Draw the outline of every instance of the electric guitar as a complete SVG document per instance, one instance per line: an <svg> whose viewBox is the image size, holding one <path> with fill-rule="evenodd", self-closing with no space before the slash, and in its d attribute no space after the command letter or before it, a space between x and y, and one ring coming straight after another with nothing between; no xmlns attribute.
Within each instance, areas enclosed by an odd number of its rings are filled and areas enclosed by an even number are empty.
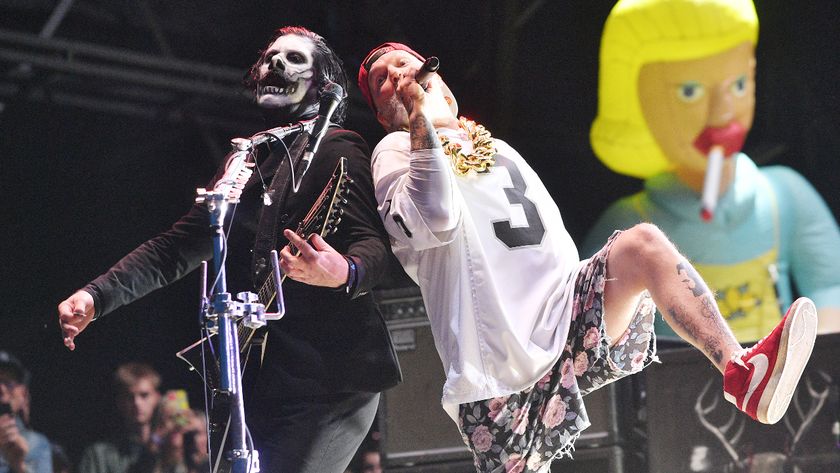
<svg viewBox="0 0 840 473"><path fill-rule="evenodd" d="M229 413L227 394L220 391L220 372L219 361L212 343L215 333L204 337L178 352L176 356L186 362L191 371L196 371L202 378L206 388L211 392L211 406L208 414L212 445L221 452L226 442ZM324 236L337 231L347 202L348 185L353 180L347 175L346 158L341 157L325 187L295 230L296 234L304 238L314 233ZM236 322L238 336L241 366L243 373L253 347L259 350L261 356L265 346L265 330L261 328L256 329L247 327L240 321ZM277 288L271 271L265 271L265 276L257 291L259 303L263 304L268 312L268 307L276 298ZM296 247L290 243L285 246L296 256L299 252ZM219 460L213 460L214 470L216 472ZM227 471L224 466L217 471ZM283 274L281 282L286 279Z"/></svg>

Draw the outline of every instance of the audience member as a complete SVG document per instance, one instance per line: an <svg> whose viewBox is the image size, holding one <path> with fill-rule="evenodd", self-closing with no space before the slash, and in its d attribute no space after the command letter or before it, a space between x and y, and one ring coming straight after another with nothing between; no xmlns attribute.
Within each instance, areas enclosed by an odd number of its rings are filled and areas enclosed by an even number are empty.
<svg viewBox="0 0 840 473"><path fill-rule="evenodd" d="M359 448L352 462L348 471L352 473L383 473L382 462L382 457L379 442L379 432L372 430L368 435Z"/></svg>
<svg viewBox="0 0 840 473"><path fill-rule="evenodd" d="M108 439L96 442L84 451L78 469L79 473L185 473L199 469L187 469L184 460L184 436L198 427L200 431L206 431L202 416L197 416L193 411L177 412L160 409L162 397L160 391L161 377L150 365L130 361L118 367L113 376L113 386L116 407L121 420L121 429ZM206 446L202 451L206 454Z"/></svg>
<svg viewBox="0 0 840 473"><path fill-rule="evenodd" d="M29 386L30 374L18 359L6 351L0 351L0 473L52 473L51 445L44 435L29 429Z"/></svg>

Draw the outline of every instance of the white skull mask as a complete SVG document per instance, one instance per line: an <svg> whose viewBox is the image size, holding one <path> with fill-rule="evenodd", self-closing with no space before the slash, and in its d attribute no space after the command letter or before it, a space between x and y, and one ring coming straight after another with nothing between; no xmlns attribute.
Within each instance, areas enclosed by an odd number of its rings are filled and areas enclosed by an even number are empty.
<svg viewBox="0 0 840 473"><path fill-rule="evenodd" d="M267 108L284 108L291 112L299 112L304 108L314 105L317 101L317 87L315 79L316 73L314 62L314 54L315 46L310 39L293 34L282 35L270 45L264 56L259 71L259 82L257 88L257 103L261 106Z"/></svg>
<svg viewBox="0 0 840 473"><path fill-rule="evenodd" d="M271 68L276 73L283 74L288 81L295 82L302 79L309 79L313 77L314 73L314 65L313 58L305 52L300 52L292 50L287 50L278 53L271 57Z"/></svg>

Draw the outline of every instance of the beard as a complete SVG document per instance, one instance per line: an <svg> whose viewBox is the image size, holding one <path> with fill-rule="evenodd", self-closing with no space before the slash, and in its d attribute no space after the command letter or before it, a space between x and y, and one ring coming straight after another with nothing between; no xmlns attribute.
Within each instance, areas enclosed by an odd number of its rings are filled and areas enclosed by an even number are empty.
<svg viewBox="0 0 840 473"><path fill-rule="evenodd" d="M443 94L440 85L429 89L429 93L425 96L425 113L434 127L452 127L457 128L457 119L455 115L456 112L452 109ZM402 102L395 93L394 93L377 106L378 115L384 118L385 124L382 126L389 132L404 130L408 132L409 126L409 115L407 110Z"/></svg>
<svg viewBox="0 0 840 473"><path fill-rule="evenodd" d="M379 113L386 118L388 124L385 131L392 132L402 130L408 128L408 113L403 104L397 97L396 95L391 95L386 102L379 106Z"/></svg>

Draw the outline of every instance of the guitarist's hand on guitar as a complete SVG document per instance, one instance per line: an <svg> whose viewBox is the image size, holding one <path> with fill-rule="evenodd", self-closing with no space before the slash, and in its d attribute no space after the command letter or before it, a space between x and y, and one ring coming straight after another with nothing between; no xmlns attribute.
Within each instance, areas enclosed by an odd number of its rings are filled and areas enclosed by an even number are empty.
<svg viewBox="0 0 840 473"><path fill-rule="evenodd" d="M310 285L336 288L346 283L349 271L347 262L342 255L333 248L319 234L313 234L308 242L292 231L287 229L283 233L289 241L300 252L296 257L287 245L280 253L280 266L284 273L291 279Z"/></svg>
<svg viewBox="0 0 840 473"><path fill-rule="evenodd" d="M84 330L93 319L95 312L94 301L91 295L87 292L83 290L79 290L58 305L58 309L59 321L64 338L64 344L71 350L75 350L75 345L74 340L77 335Z"/></svg>

